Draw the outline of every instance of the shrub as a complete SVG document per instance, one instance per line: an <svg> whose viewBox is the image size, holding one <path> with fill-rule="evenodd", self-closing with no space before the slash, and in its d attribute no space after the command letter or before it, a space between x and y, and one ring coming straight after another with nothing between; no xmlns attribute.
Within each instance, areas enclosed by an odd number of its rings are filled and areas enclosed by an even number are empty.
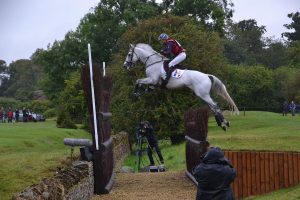
<svg viewBox="0 0 300 200"><path fill-rule="evenodd" d="M71 118L71 115L66 110L63 106L61 106L58 108L57 121L57 127L60 128L64 128L77 129L77 127L74 122Z"/></svg>

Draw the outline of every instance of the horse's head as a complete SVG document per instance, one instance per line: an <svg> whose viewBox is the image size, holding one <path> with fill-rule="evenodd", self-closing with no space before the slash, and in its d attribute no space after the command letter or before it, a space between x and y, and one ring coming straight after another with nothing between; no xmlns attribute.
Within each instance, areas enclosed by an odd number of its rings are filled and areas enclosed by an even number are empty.
<svg viewBox="0 0 300 200"><path fill-rule="evenodd" d="M135 45L130 44L129 52L128 53L125 60L123 67L127 69L130 69L139 59L135 51Z"/></svg>

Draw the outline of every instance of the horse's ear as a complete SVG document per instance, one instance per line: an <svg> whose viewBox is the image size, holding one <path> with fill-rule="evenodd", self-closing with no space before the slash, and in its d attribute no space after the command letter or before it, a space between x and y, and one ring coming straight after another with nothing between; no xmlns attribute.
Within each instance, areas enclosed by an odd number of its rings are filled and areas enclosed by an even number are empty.
<svg viewBox="0 0 300 200"><path fill-rule="evenodd" d="M132 48L134 46L131 44L130 43L129 48Z"/></svg>

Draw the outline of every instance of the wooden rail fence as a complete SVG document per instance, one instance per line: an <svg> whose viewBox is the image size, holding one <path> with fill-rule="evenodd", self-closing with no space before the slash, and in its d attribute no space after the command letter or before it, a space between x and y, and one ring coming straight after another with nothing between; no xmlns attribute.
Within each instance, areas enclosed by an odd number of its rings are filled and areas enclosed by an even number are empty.
<svg viewBox="0 0 300 200"><path fill-rule="evenodd" d="M232 188L237 199L241 199L249 196L258 195L264 194L276 190L289 187L294 186L300 183L300 152L278 152L256 151L235 151L225 150L224 152L225 156L229 159L234 167L237 171L237 177L233 183Z"/></svg>
<svg viewBox="0 0 300 200"><path fill-rule="evenodd" d="M251 196L260 195L280 189L294 186L300 183L300 152L286 152L264 151L240 151L224 150L224 154L230 161L237 172L237 177L231 186L235 195L236 199L242 199ZM192 169L201 162L200 156L204 153L204 147L203 145L207 138L208 109L202 108L200 109L191 109L185 113L184 120L185 118L186 140L186 163L187 169L186 173L189 178L197 184L197 183L192 174Z"/></svg>

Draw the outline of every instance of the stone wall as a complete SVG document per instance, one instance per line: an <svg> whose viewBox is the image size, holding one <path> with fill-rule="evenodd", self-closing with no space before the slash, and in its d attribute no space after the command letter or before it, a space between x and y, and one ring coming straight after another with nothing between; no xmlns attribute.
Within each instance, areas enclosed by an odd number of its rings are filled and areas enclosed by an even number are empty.
<svg viewBox="0 0 300 200"><path fill-rule="evenodd" d="M93 166L93 162L81 161L76 161L68 168L57 172L53 177L47 178L37 184L30 186L20 193L14 196L12 200L87 200L91 199L94 194L94 185ZM118 134L113 136L114 152L114 170L119 171L121 167L123 161L130 152L130 149L128 133L122 132Z"/></svg>
<svg viewBox="0 0 300 200"><path fill-rule="evenodd" d="M93 169L92 162L80 161L76 161L68 168L57 172L53 177L47 178L40 182L39 184L33 185L27 188L19 194L13 197L13 200L63 200L67 199L78 200L86 200L90 199L93 195L94 191L94 184Z"/></svg>
<svg viewBox="0 0 300 200"><path fill-rule="evenodd" d="M119 134L115 135L113 135L113 142L114 148L113 146L114 160L114 171L119 172L122 166L122 164L127 155L129 155L131 150L130 148L129 139L128 133L124 132L120 132Z"/></svg>

